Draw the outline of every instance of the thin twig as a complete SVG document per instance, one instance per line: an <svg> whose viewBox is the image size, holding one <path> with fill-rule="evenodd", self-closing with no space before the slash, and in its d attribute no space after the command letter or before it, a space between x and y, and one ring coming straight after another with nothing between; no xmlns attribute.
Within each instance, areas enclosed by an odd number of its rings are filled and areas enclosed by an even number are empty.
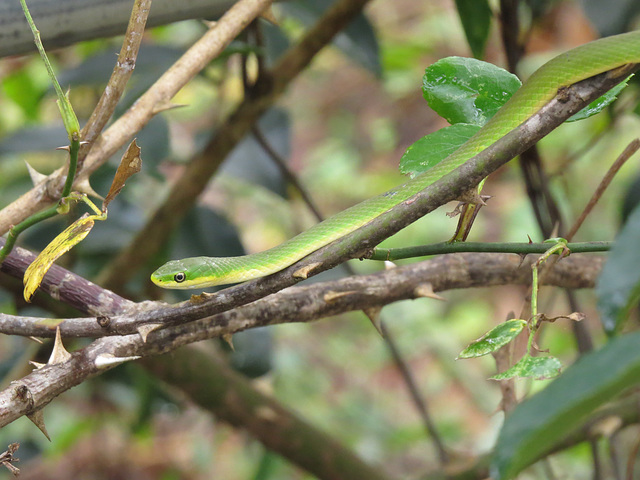
<svg viewBox="0 0 640 480"><path fill-rule="evenodd" d="M386 344L406 386L425 426L427 435L431 438L436 448L441 468L445 467L449 461L449 455L445 447L438 429L429 411L428 405L421 393L417 385L414 374L409 365L405 360L395 341L394 335L392 335L385 322L381 321L380 327Z"/></svg>
<svg viewBox="0 0 640 480"><path fill-rule="evenodd" d="M257 123L252 129L252 134L258 143L268 155L274 164L277 166L285 180L297 190L303 200L318 222L324 221L324 217L308 192L298 179L296 175L289 169L283 157L278 154L266 139Z"/></svg>
<svg viewBox="0 0 640 480"><path fill-rule="evenodd" d="M627 160L636 152L640 149L640 139L633 139L627 146L610 167L593 194L589 201L580 215L564 238L570 241L575 235L597 203L617 173Z"/></svg>
<svg viewBox="0 0 640 480"><path fill-rule="evenodd" d="M78 166L81 171L85 159L90 150L92 145L111 117L133 72L151 6L152 0L135 0L131 13L128 25L120 52L111 76L100 98L89 119L81 131L81 138L84 143L79 154Z"/></svg>

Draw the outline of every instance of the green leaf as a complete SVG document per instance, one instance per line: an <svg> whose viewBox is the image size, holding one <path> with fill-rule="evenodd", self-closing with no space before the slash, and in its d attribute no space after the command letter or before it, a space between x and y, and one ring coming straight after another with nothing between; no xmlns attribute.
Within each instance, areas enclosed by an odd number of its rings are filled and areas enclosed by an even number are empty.
<svg viewBox="0 0 640 480"><path fill-rule="evenodd" d="M431 168L456 150L480 129L481 127L477 125L465 124L459 123L439 130L423 137L409 147L400 160L400 171L404 174L408 174L412 177L416 175L424 172Z"/></svg>
<svg viewBox="0 0 640 480"><path fill-rule="evenodd" d="M606 332L611 334L616 332L627 317L631 307L637 303L640 297L640 247L640 207L636 207L629 217L627 222L618 235L596 284L597 305L600 312L601 321Z"/></svg>
<svg viewBox="0 0 640 480"><path fill-rule="evenodd" d="M492 17L492 12L487 0L456 0L456 5L461 22L468 42L474 57L480 59L484 57L484 52L490 29Z"/></svg>
<svg viewBox="0 0 640 480"><path fill-rule="evenodd" d="M549 356L543 357L532 357L527 354L522 359L509 369L492 377L493 380L503 380L513 378L531 378L535 380L542 380L556 377L560 372L562 366L559 360L554 357Z"/></svg>
<svg viewBox="0 0 640 480"><path fill-rule="evenodd" d="M640 332L615 338L599 350L585 355L543 390L515 408L506 419L495 448L492 463L492 477L496 480L504 480L513 478L522 470L547 454L570 433L582 425L592 412L628 388L636 385L640 380Z"/></svg>
<svg viewBox="0 0 640 480"><path fill-rule="evenodd" d="M465 123L482 126L498 111L521 85L520 80L514 75L494 65L471 58L455 57L448 57L435 63L426 69L423 79L423 95L432 109L452 124Z"/></svg>
<svg viewBox="0 0 640 480"><path fill-rule="evenodd" d="M627 85L633 74L619 84L578 112L569 118L566 122L571 122L584 119L594 115L600 112L614 101L616 100L618 95Z"/></svg>
<svg viewBox="0 0 640 480"><path fill-rule="evenodd" d="M523 329L527 323L524 319L514 319L502 323L492 329L479 339L471 343L459 354L458 358L473 358L485 355L496 351L513 340Z"/></svg>

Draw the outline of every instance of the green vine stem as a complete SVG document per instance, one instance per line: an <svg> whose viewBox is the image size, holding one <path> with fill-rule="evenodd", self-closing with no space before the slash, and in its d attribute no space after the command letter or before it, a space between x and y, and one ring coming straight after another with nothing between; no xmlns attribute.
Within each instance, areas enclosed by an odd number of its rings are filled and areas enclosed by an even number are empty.
<svg viewBox="0 0 640 480"><path fill-rule="evenodd" d="M25 16L34 36L35 43L44 63L57 95L57 101L65 127L70 140L72 141L74 135L79 136L79 123L70 102L67 97L63 92L44 49L39 32L33 20L26 4L26 0L20 0Z"/></svg>
<svg viewBox="0 0 640 480"><path fill-rule="evenodd" d="M75 178L77 170L79 148L80 146L79 135L78 131L71 135L71 140L69 148L69 167L66 180L63 189L61 196L61 199L66 197L70 195Z"/></svg>
<svg viewBox="0 0 640 480"><path fill-rule="evenodd" d="M52 82L57 95L57 103L70 141L69 150L69 166L65 183L60 199L58 203L27 218L9 230L5 244L0 251L0 263L2 263L12 250L20 233L32 226L42 221L60 214L66 214L69 210L69 200L77 202L81 198L70 197L77 170L78 156L80 144L80 132L78 120L68 98L63 92L61 87L55 76L53 69L42 44L39 33L27 7L25 0L20 0L25 16L34 36L34 40Z"/></svg>
<svg viewBox="0 0 640 480"><path fill-rule="evenodd" d="M531 352L535 335L539 325L538 318L538 302L539 280L539 267L552 255L557 254L561 256L566 255L571 251L568 244L564 238L555 238L546 241L542 244L546 245L547 249L539 259L531 265L532 271L531 302L531 317L529 329L530 331L527 348L527 353ZM555 244L550 248L547 247L552 240Z"/></svg>
<svg viewBox="0 0 640 480"><path fill-rule="evenodd" d="M502 243L462 242L453 243L443 242L434 244L392 249L374 248L372 254L365 258L382 261L389 261L433 255L465 252L502 253L511 253L523 255L528 254L545 254L549 249L549 244L544 242L540 243L526 243L522 242ZM613 242L580 242L563 244L573 253L589 253L610 251Z"/></svg>

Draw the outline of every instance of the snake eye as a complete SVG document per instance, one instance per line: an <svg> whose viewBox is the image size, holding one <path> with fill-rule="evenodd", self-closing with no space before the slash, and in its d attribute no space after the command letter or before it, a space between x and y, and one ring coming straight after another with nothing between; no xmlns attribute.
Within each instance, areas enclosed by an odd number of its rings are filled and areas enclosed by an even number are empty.
<svg viewBox="0 0 640 480"><path fill-rule="evenodd" d="M182 283L186 278L186 276L184 272L180 272L176 274L175 273L174 278L175 282L180 283Z"/></svg>

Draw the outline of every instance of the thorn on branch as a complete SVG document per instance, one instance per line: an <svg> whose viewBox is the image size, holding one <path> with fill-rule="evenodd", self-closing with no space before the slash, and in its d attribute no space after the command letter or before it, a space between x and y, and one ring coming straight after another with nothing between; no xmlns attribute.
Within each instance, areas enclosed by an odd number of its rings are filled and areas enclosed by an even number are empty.
<svg viewBox="0 0 640 480"><path fill-rule="evenodd" d="M41 408L31 413L26 415L29 420L37 426L39 430L43 433L47 440L52 441L45 426L43 409Z"/></svg>
<svg viewBox="0 0 640 480"><path fill-rule="evenodd" d="M443 297L438 295L434 292L433 287L431 283L421 283L415 287L414 292L415 297L423 297L435 299L444 301L446 299Z"/></svg>
<svg viewBox="0 0 640 480"><path fill-rule="evenodd" d="M385 336L383 332L381 320L381 315L382 307L369 307L362 310L369 319L380 335L383 339Z"/></svg>
<svg viewBox="0 0 640 480"><path fill-rule="evenodd" d="M57 327L56 332L56 336L54 342L54 346L49 359L46 365L53 365L60 364L65 362L71 358L71 354L66 350L62 342L60 333L60 329L61 328Z"/></svg>
<svg viewBox="0 0 640 480"><path fill-rule="evenodd" d="M317 268L323 264L320 262L315 262L308 265L304 266L297 270L293 273L293 277L299 279L303 280L308 278L311 273Z"/></svg>
<svg viewBox="0 0 640 480"><path fill-rule="evenodd" d="M144 344L145 342L146 344L148 334L162 327L162 324L158 323L149 323L147 324L143 324L138 327L137 330Z"/></svg>
<svg viewBox="0 0 640 480"><path fill-rule="evenodd" d="M97 369L102 369L118 365L124 363L142 358L141 356L136 356L118 357L112 354L99 354L96 358L94 362Z"/></svg>

